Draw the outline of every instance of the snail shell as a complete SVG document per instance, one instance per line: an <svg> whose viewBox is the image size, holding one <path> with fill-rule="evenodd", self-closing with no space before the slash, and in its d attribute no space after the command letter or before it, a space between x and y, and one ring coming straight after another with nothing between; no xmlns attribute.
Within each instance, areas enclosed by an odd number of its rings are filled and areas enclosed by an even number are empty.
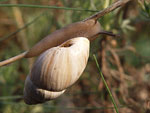
<svg viewBox="0 0 150 113"><path fill-rule="evenodd" d="M57 98L59 96L64 93L65 90L57 92L45 90L43 89L41 89L35 86L30 79L30 78L28 75L25 82L24 95L24 99L25 103L31 105L29 104L34 104L41 103L45 102L45 101Z"/></svg>
<svg viewBox="0 0 150 113"><path fill-rule="evenodd" d="M65 90L76 82L81 75L85 68L88 60L89 54L89 41L87 38L81 37L77 37L79 38L74 38L69 40L65 42L59 46L49 49L39 56L39 57L34 64L30 73L27 77L26 79L24 91L24 99L27 104L35 104L40 103L56 98L62 94L63 94Z"/></svg>

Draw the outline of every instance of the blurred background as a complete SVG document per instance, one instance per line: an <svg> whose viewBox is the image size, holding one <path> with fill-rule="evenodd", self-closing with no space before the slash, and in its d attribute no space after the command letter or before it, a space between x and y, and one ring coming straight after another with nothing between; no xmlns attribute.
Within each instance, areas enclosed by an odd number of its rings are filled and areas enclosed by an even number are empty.
<svg viewBox="0 0 150 113"><path fill-rule="evenodd" d="M93 54L96 54L99 64L111 91L118 106L119 113L150 113L150 40L150 0L135 0L130 2L123 7L116 10L106 15L99 20L103 29L120 35L120 38L114 38L106 35L102 35L91 43L90 55L88 64L80 79L61 96L55 100L47 102L43 104L29 106L25 104L22 98L25 79L33 63L36 58L28 59L22 59L5 67L0 67L0 113L42 113L114 113L113 105L110 99L107 91L98 72L93 56ZM82 20L94 14L96 12L84 11L78 11L58 9L34 8L12 7L0 7L0 61L4 60L23 52L31 47L43 38L52 32L63 27L68 24ZM97 11L102 10L117 0L37 0L0 0L0 4L21 4L44 5L63 7L67 7L79 9L85 9Z"/></svg>

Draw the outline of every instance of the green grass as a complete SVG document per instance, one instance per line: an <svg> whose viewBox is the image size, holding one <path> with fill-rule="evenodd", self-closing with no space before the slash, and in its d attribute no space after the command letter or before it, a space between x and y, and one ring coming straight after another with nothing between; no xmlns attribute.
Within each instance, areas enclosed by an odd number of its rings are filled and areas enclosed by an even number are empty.
<svg viewBox="0 0 150 113"><path fill-rule="evenodd" d="M97 59L95 55L93 55L94 59L96 63L96 65L98 69L100 75L102 79L107 90L111 99L113 104L116 111L116 113L119 113L117 106L111 92L108 86L102 73L100 69L100 67L98 63Z"/></svg>
<svg viewBox="0 0 150 113"><path fill-rule="evenodd" d="M0 4L0 7L21 7L34 8L41 8L54 9L68 10L79 11L84 11L95 12L99 12L95 10L82 9L78 8L61 7L55 6L50 6L46 5L48 6L44 5L38 5L24 4Z"/></svg>

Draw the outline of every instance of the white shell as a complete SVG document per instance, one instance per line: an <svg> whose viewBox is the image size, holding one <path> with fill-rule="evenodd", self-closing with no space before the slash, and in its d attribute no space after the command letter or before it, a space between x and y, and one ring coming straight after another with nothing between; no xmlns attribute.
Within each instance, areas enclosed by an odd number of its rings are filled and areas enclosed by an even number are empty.
<svg viewBox="0 0 150 113"><path fill-rule="evenodd" d="M59 46L49 49L39 56L39 57L36 62L35 62L31 71L28 78L26 79L25 90L25 95L27 95L32 91L27 91L28 89L32 90L28 84L30 84L30 81L33 87L33 85L37 88L33 88L40 93L46 90L51 92L51 97L45 98L45 96L42 97L46 99L47 100L52 99L57 97L62 94L65 90L65 89L69 87L76 82L84 70L86 66L88 60L89 54L89 40L86 38L82 37L78 37L67 41L62 44ZM45 95L45 94L46 93L42 94Z"/></svg>

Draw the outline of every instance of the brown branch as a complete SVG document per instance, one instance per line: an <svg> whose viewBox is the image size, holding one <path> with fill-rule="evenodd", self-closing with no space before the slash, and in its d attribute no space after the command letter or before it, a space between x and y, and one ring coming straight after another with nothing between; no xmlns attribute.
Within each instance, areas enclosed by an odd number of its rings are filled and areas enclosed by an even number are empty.
<svg viewBox="0 0 150 113"><path fill-rule="evenodd" d="M123 6L124 5L130 1L132 0L118 0L118 1L114 3L107 8L99 12L84 20L82 21L86 21L90 19L94 19L97 20L106 14L118 8L119 7ZM27 51L23 53L21 53L21 54L14 57L0 62L0 67L8 64L16 61L17 60L22 59L20 58L24 58L25 54L26 56Z"/></svg>
<svg viewBox="0 0 150 113"><path fill-rule="evenodd" d="M94 19L97 20L108 13L111 12L119 7L123 6L124 5L130 1L132 0L119 0L117 1L111 5L107 8L106 8L103 10L99 12L84 20L85 21L90 19Z"/></svg>

